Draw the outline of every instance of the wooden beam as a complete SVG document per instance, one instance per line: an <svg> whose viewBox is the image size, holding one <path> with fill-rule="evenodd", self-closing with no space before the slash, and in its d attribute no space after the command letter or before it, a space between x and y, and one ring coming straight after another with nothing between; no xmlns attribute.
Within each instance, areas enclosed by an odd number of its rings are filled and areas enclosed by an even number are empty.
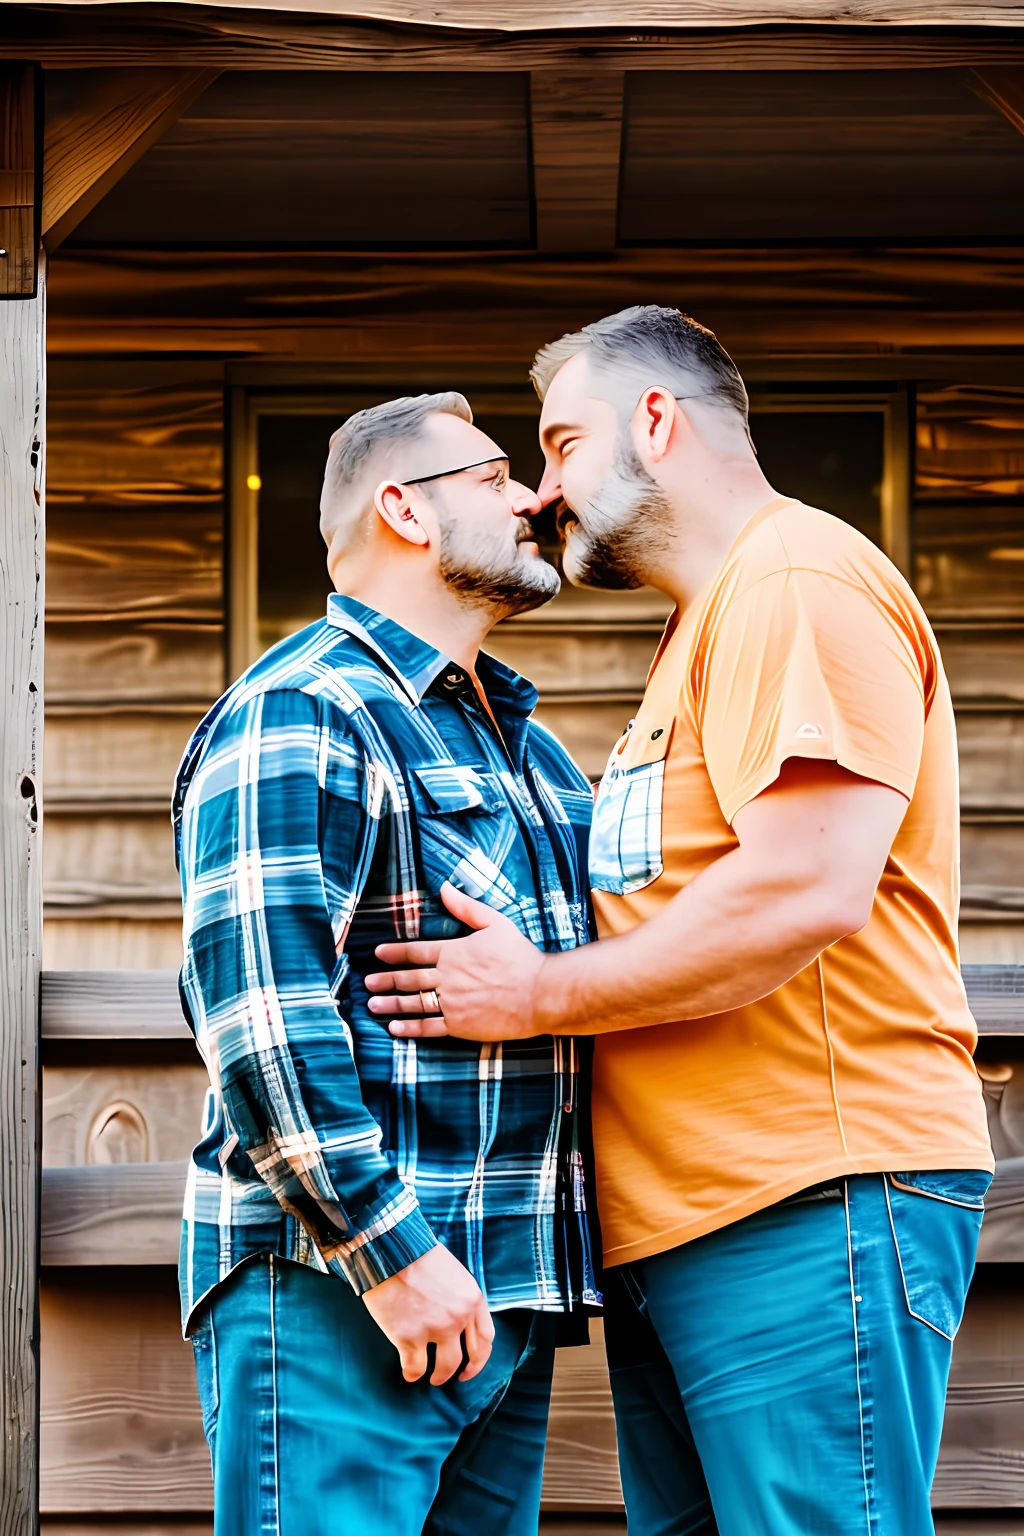
<svg viewBox="0 0 1024 1536"><path fill-rule="evenodd" d="M74 100L60 113L47 118L45 130L42 205L42 230L47 249L52 253L143 154L174 124L219 73L209 69L149 68L138 70L110 69L84 71L75 81Z"/></svg>
<svg viewBox="0 0 1024 1536"><path fill-rule="evenodd" d="M1024 67L985 67L981 69L975 68L969 71L969 83L976 94L996 110L1019 132L1024 134Z"/></svg>
<svg viewBox="0 0 1024 1536"><path fill-rule="evenodd" d="M187 1039L191 1036L180 1009L175 971L129 970L94 970L90 971L44 971L42 978L42 1037L47 1040L118 1040ZM981 1034L988 1036L1024 1035L1024 966L991 964L963 966L968 998Z"/></svg>
<svg viewBox="0 0 1024 1536"><path fill-rule="evenodd" d="M618 72L586 73L558 73L538 70L531 75L531 117L537 248L543 252L607 252L616 246L623 101L623 74Z"/></svg>
<svg viewBox="0 0 1024 1536"><path fill-rule="evenodd" d="M103 6L54 6L45 11L10 3L5 6L5 57L43 61L48 68L72 69L147 65L243 69L462 70L689 70L768 69L801 70L1002 67L1024 63L1019 6L972 12L966 28L902 25L913 18L902 11L894 26L809 24L806 13L794 24L773 27L752 2L748 8L755 26L693 26L694 17L673 16L646 27L625 9L620 25L602 23L588 6L584 22L574 26L572 15L557 13L545 7L537 26L501 7L503 30L487 30L479 12L468 25L454 26L408 24L409 9L403 8L402 24L393 25L374 14L362 20L304 14L298 17L262 6L243 10L194 4L170 8L123 4L108 14ZM1001 27L985 28L995 13L1002 17Z"/></svg>
<svg viewBox="0 0 1024 1536"><path fill-rule="evenodd" d="M107 1164L42 1170L41 1262L45 1265L69 1266L173 1264L177 1261L187 1169L185 1160L165 1163Z"/></svg>
<svg viewBox="0 0 1024 1536"><path fill-rule="evenodd" d="M41 804L41 755L43 653L45 345L44 272L40 272L36 297L0 302L0 751L0 1533L4 1536L29 1536L34 1529L37 1477L36 1249L38 1184L38 1012L42 939Z"/></svg>
<svg viewBox="0 0 1024 1536"><path fill-rule="evenodd" d="M97 970L93 971L48 971L43 974L41 1016L44 1040L117 1040L188 1039L192 1036L182 1014L175 972L146 970L118 971Z"/></svg>
<svg viewBox="0 0 1024 1536"><path fill-rule="evenodd" d="M30 298L36 293L39 243L39 210L38 117L40 72L32 64L0 64L0 299Z"/></svg>

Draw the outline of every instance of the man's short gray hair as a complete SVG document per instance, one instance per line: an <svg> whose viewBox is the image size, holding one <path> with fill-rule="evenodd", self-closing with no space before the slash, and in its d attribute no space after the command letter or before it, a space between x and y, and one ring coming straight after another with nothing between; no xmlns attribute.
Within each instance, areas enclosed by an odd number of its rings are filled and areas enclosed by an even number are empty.
<svg viewBox="0 0 1024 1536"><path fill-rule="evenodd" d="M359 478L366 465L376 454L401 442L413 442L422 437L429 418L437 414L452 414L472 424L473 414L467 399L457 391L398 398L354 413L331 436L320 505L322 530L334 529L349 509L344 506L346 494ZM350 507L353 520L364 510L360 504Z"/></svg>
<svg viewBox="0 0 1024 1536"><path fill-rule="evenodd" d="M542 402L556 373L575 355L587 351L596 370L611 374L645 374L649 384L668 384L681 396L698 394L707 400L735 409L746 423L748 410L747 393L738 369L713 332L674 308L652 305L634 306L590 324L539 349L530 376Z"/></svg>

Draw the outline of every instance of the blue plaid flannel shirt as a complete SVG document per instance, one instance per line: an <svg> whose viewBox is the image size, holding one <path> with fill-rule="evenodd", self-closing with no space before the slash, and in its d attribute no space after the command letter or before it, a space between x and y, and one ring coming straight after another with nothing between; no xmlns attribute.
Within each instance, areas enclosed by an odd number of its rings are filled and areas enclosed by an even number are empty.
<svg viewBox="0 0 1024 1536"><path fill-rule="evenodd" d="M578 1060L575 1042L547 1038L502 1044L395 1040L368 1010L364 978L382 941L451 936L463 931L438 899L443 879L501 911L546 951L575 947L589 937L589 901L584 881L592 800L589 784L555 739L529 718L538 698L529 682L485 655L477 668L500 728L500 738L463 671L426 643L353 599L331 595L326 618L272 649L229 690L196 729L179 770L174 807L175 844L184 897L183 1004L211 1076L202 1137L189 1164L179 1278L185 1331L201 1300L246 1257L268 1252L337 1273L362 1294L442 1241L474 1273L492 1309L519 1307L559 1311L598 1301L587 1228L578 1124Z"/></svg>

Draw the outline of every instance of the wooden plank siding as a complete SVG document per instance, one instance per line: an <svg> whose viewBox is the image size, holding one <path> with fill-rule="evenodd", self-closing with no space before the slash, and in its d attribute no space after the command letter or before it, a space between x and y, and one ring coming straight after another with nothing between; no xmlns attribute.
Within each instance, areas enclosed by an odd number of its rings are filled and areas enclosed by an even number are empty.
<svg viewBox="0 0 1024 1536"><path fill-rule="evenodd" d="M43 1289L42 1427L41 1501L44 1514L68 1516L80 1512L197 1514L212 1507L208 1457L203 1437L190 1351L180 1338L176 1285L170 1269L49 1271ZM975 1282L955 1349L944 1440L932 1499L937 1508L996 1509L1024 1505L1024 1300L1014 1279L989 1270ZM559 1352L544 1489L546 1508L610 1513L621 1508L610 1401L600 1324L595 1325L590 1347Z"/></svg>
<svg viewBox="0 0 1024 1536"><path fill-rule="evenodd" d="M47 959L81 968L173 962L180 949L180 894L172 856L167 814L174 772L191 727L224 687L224 635L222 457L222 368L199 364L125 362L113 367L57 366L51 395L49 480L53 517L48 536L46 789L50 800L44 871Z"/></svg>

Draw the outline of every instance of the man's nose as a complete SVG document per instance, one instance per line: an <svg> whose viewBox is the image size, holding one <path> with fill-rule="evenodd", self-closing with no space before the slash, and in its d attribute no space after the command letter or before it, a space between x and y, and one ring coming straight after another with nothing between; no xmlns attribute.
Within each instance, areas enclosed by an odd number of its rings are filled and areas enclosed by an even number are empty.
<svg viewBox="0 0 1024 1536"><path fill-rule="evenodd" d="M537 491L537 497L542 508L548 506L562 498L562 491L559 472L556 467L547 465Z"/></svg>
<svg viewBox="0 0 1024 1536"><path fill-rule="evenodd" d="M514 514L521 517L534 517L544 509L538 494L518 482L512 482L512 506Z"/></svg>

